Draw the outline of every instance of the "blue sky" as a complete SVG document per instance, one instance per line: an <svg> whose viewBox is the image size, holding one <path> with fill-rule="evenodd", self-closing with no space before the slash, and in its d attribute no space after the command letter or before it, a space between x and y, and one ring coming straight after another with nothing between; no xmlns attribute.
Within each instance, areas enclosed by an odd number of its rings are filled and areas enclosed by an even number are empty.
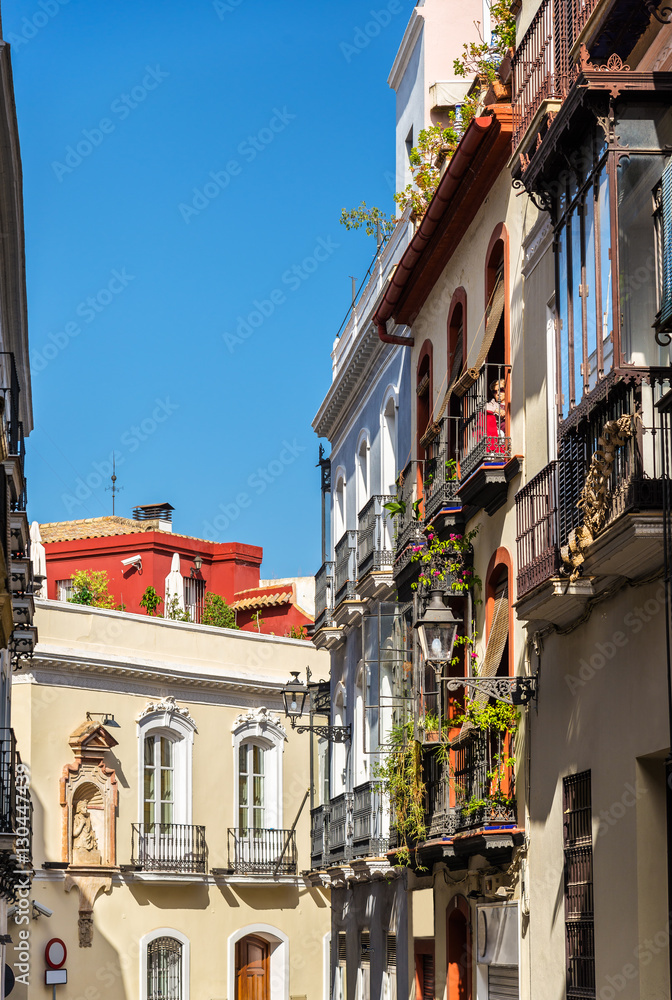
<svg viewBox="0 0 672 1000"><path fill-rule="evenodd" d="M110 458L117 455L118 513L129 516L134 505L167 500L175 507L174 528L181 533L263 545L265 577L313 573L320 562L320 501L316 438L310 424L330 381L330 349L349 302L351 274L361 278L376 248L372 239L339 226L340 210L365 201L393 210L394 98L386 79L413 5L412 0L287 4L262 0L114 0L5 0L2 6L3 36L11 44L23 167L29 313L35 428L27 447L29 517L46 521L111 514ZM363 45L372 10L378 12L380 32Z"/></svg>

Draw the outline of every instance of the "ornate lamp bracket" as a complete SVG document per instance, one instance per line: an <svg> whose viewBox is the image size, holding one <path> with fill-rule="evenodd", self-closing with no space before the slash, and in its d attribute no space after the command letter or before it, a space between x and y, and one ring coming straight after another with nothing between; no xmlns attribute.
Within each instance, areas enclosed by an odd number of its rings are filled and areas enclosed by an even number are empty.
<svg viewBox="0 0 672 1000"><path fill-rule="evenodd" d="M662 24L669 24L672 20L672 7L668 6L664 6L661 10L658 10L658 3L653 0L644 0L644 6L653 17Z"/></svg>
<svg viewBox="0 0 672 1000"><path fill-rule="evenodd" d="M458 677L444 678L448 691L456 691L465 686L472 694L482 694L510 705L526 705L537 695L537 675L530 676L504 677Z"/></svg>
<svg viewBox="0 0 672 1000"><path fill-rule="evenodd" d="M297 733L311 732L331 742L338 743L344 743L351 740L351 726L309 725L300 725L296 724L295 720L291 719L292 729L296 729Z"/></svg>

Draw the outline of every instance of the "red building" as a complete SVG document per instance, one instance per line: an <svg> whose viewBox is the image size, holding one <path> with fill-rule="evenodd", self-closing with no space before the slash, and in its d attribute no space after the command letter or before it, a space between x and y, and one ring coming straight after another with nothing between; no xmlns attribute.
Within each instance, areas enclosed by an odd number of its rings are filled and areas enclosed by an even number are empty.
<svg viewBox="0 0 672 1000"><path fill-rule="evenodd" d="M314 599L313 578L290 578L268 581L259 579L263 552L262 547L233 542L220 543L175 533L172 529L172 506L163 504L135 508L133 519L113 516L40 524L40 531L46 554L47 580L47 598L66 601L72 590L72 575L79 570L107 572L110 592L126 611L144 614L140 601L148 586L152 586L161 599L165 597L166 583L175 555L179 556L179 570L182 577L184 605L195 622L199 623L206 592L218 594L235 609L237 625L242 628L280 636L313 623ZM159 613L165 612L161 603Z"/></svg>

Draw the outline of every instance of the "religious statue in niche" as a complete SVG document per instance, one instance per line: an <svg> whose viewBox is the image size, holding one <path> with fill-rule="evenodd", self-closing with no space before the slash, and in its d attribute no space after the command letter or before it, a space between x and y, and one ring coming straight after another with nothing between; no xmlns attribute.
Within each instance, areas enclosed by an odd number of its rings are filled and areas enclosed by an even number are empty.
<svg viewBox="0 0 672 1000"><path fill-rule="evenodd" d="M115 830L118 795L116 773L106 762L106 755L118 742L101 724L87 720L72 733L68 741L76 760L64 766L60 782L60 802L62 809L62 860L69 863L64 885L65 892L77 887L79 897L78 912L79 947L91 947L94 932L93 911L95 901L101 893L112 891L112 871L116 866L116 843Z"/></svg>
<svg viewBox="0 0 672 1000"><path fill-rule="evenodd" d="M117 784L115 771L106 765L105 754L118 743L103 726L88 720L71 735L69 743L77 759L64 767L61 780L61 804L63 812L62 843L62 858L73 867L116 867L115 831L117 798Z"/></svg>
<svg viewBox="0 0 672 1000"><path fill-rule="evenodd" d="M101 865L101 854L98 848L98 840L93 827L88 800L81 798L77 803L73 820L72 839L72 858L74 865Z"/></svg>

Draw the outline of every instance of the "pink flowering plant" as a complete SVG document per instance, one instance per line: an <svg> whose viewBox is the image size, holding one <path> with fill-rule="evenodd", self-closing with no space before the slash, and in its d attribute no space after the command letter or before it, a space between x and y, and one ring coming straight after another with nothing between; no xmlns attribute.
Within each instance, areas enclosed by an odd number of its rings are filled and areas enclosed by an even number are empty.
<svg viewBox="0 0 672 1000"><path fill-rule="evenodd" d="M476 576L468 558L471 551L472 542L477 533L478 528L465 534L451 533L446 540L441 540L432 526L428 525L425 530L425 541L412 546L411 561L421 563L418 582L413 584L413 589L429 590L440 589L445 581L450 580L450 590L454 593L463 593L481 586L481 580Z"/></svg>

